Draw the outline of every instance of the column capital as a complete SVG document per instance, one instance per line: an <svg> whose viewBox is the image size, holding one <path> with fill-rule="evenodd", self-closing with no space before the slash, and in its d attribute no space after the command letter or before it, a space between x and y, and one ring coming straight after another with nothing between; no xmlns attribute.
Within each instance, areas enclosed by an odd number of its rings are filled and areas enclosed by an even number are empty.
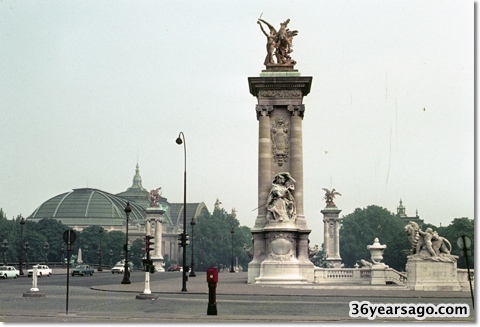
<svg viewBox="0 0 480 327"><path fill-rule="evenodd" d="M257 103L256 108L257 116L257 120L258 120L260 116L270 116L270 114L273 110L273 105L258 105Z"/></svg>
<svg viewBox="0 0 480 327"><path fill-rule="evenodd" d="M293 105L291 104L290 106L289 104L287 108L288 110L292 116L298 116L302 118L303 119L305 108L305 107L303 104L299 105Z"/></svg>

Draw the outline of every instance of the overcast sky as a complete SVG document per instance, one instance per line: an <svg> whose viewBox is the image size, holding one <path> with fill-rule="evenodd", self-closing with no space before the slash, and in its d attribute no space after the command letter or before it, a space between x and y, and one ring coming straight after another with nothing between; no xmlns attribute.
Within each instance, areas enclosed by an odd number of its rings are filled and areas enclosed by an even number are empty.
<svg viewBox="0 0 480 327"><path fill-rule="evenodd" d="M299 31L293 41L295 66L303 76L313 76L311 92L304 100L305 114L303 122L305 214L313 243L323 243L322 210L325 206L323 188L334 188L343 195L335 199L342 216L375 203L395 213L401 198L409 215L419 214L427 223L447 225L455 217L474 217L474 5L472 1L395 1L304 1L82 1L2 0L0 4L0 170L0 206L10 219L19 214L27 217L43 202L58 194L82 187L97 188L110 193L119 193L131 186L137 161L146 190L162 187L163 195L171 202L183 202L184 151L174 142L181 130L185 135L187 150L187 202L205 202L210 211L218 197L227 211L236 208L241 224L252 228L256 217L257 197L258 124L255 109L257 99L249 93L247 77L258 76L264 66L266 40L255 21L260 17L276 27L289 17L289 29Z"/></svg>

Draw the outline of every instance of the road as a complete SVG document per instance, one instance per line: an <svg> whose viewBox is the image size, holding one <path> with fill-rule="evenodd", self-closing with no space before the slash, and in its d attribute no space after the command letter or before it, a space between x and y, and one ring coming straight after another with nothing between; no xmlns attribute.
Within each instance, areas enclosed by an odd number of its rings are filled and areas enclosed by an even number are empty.
<svg viewBox="0 0 480 327"><path fill-rule="evenodd" d="M156 273L151 276L151 290L160 297L156 300L137 300L136 295L143 292L144 273L136 271L131 275L131 285L121 285L122 276L105 271L94 273L94 276L69 277L68 314L66 299L67 274L55 274L50 277L42 277L38 279L38 288L46 297L22 297L31 289L32 278L22 277L15 279L0 280L0 320L7 322L182 322L351 322L371 322L365 318L349 318L349 302L354 301L369 301L373 303L464 303L472 305L467 293L454 292L451 297L443 292L441 297L429 293L417 293L425 296L413 296L411 292L353 290L349 291L293 288L265 287L246 284L246 275L221 273L219 278L224 280L217 295L217 316L207 316L208 296L208 289L205 279L205 273L199 273L187 283L188 292L181 292L181 273L175 272ZM468 318L428 318L422 321L428 322L437 321L473 321L474 313L472 309ZM377 318L376 321L417 321L413 318Z"/></svg>

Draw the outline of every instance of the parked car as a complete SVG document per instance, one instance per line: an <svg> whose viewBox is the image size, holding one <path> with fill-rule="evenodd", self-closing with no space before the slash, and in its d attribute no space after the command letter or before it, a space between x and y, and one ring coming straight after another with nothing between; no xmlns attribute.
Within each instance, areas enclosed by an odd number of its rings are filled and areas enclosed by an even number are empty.
<svg viewBox="0 0 480 327"><path fill-rule="evenodd" d="M82 276L88 275L93 276L94 270L90 265L78 265L78 266L71 270L71 276L79 275Z"/></svg>
<svg viewBox="0 0 480 327"><path fill-rule="evenodd" d="M116 273L121 274L119 273L124 273L124 269L125 263L121 263L117 262L117 263L111 270L112 274ZM130 271L131 273L133 264L132 265L129 261L129 273Z"/></svg>
<svg viewBox="0 0 480 327"><path fill-rule="evenodd" d="M11 266L0 266L0 277L5 279L10 278L16 278L19 276L19 272L17 271L15 267Z"/></svg>
<svg viewBox="0 0 480 327"><path fill-rule="evenodd" d="M51 273L52 275L52 271L48 266L44 265L36 265L32 267L34 268L37 267L37 276L46 276L50 277ZM34 276L33 275L33 269L29 269L28 272L28 277Z"/></svg>
<svg viewBox="0 0 480 327"><path fill-rule="evenodd" d="M170 265L167 270L170 271L182 271L183 269L184 268L178 265Z"/></svg>

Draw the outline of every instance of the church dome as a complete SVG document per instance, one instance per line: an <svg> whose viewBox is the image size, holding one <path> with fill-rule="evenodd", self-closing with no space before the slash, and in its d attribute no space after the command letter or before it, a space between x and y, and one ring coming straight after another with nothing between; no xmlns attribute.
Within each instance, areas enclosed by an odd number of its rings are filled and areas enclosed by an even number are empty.
<svg viewBox="0 0 480 327"><path fill-rule="evenodd" d="M87 188L79 188L53 197L39 206L27 219L31 221L38 221L45 218L55 219L70 227L76 227L76 229L82 229L89 226L102 226L121 227L126 224L126 214L124 210L129 200L97 189ZM145 213L143 208L134 202L130 202L130 206L132 210L129 216L129 222L132 224L143 224L145 219Z"/></svg>

